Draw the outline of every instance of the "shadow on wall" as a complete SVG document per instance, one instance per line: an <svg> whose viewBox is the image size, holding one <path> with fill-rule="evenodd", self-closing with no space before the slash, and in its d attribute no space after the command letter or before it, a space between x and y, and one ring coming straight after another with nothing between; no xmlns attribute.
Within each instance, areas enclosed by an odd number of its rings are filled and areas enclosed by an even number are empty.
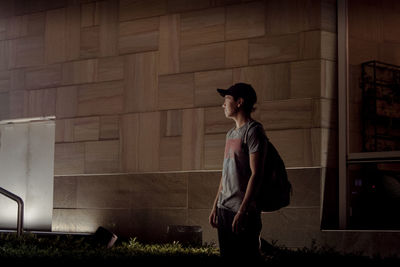
<svg viewBox="0 0 400 267"><path fill-rule="evenodd" d="M321 191L321 229L338 229L339 225L339 189L338 156L338 120L332 119L337 117L337 105L333 105L330 110L329 121L334 122L330 129L327 128L326 139L322 138L322 143L323 148L326 144L326 159L327 167L322 169L321 184L322 184Z"/></svg>

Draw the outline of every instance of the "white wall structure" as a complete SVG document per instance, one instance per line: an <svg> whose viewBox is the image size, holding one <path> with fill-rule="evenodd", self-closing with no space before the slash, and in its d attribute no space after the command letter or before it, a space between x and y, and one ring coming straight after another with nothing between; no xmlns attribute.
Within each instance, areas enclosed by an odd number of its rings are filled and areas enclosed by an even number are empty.
<svg viewBox="0 0 400 267"><path fill-rule="evenodd" d="M23 226L24 230L51 231L53 204L54 146L55 140L55 122L50 118L42 118L40 119L32 119L13 121L0 121L0 187L1 187L21 197L24 202L24 221ZM17 221L17 206L16 202L0 194L0 229L16 229Z"/></svg>

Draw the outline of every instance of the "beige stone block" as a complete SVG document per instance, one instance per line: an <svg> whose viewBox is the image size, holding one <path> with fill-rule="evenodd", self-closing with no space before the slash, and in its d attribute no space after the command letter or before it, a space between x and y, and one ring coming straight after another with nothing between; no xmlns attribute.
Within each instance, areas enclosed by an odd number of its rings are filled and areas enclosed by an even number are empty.
<svg viewBox="0 0 400 267"><path fill-rule="evenodd" d="M224 68L225 62L225 43L215 43L211 44L200 45L186 48L181 48L180 59L180 68L181 72L188 72L206 70L216 69L220 69Z"/></svg>
<svg viewBox="0 0 400 267"><path fill-rule="evenodd" d="M336 61L337 59L337 35L338 34L329 32L323 31L321 33L321 57L324 59Z"/></svg>
<svg viewBox="0 0 400 267"><path fill-rule="evenodd" d="M2 6L2 8L0 12L0 17L8 17L14 15L16 9L15 6L16 6L15 3L5 2Z"/></svg>
<svg viewBox="0 0 400 267"><path fill-rule="evenodd" d="M0 93L4 93L10 91L11 87L11 71L5 70L7 71L0 71Z"/></svg>
<svg viewBox="0 0 400 267"><path fill-rule="evenodd" d="M182 134L182 117L183 111L181 110L168 110L166 111L162 111L161 114L161 135L162 137L166 137L181 136Z"/></svg>
<svg viewBox="0 0 400 267"><path fill-rule="evenodd" d="M55 175L74 174L80 174L84 173L85 165L85 143L67 143L63 144L55 144L55 154L54 171Z"/></svg>
<svg viewBox="0 0 400 267"><path fill-rule="evenodd" d="M320 239L320 207L311 207L309 208L303 208L299 209L295 208L286 208L276 212L266 213L262 213L262 221L263 227L261 233L261 237L270 242L277 240L276 245L284 245L287 247L302 248L311 246L313 241L318 243Z"/></svg>
<svg viewBox="0 0 400 267"><path fill-rule="evenodd" d="M78 207L77 206L77 177L71 176L73 177L59 177L55 176L54 179L53 208L57 209L64 208L69 209Z"/></svg>
<svg viewBox="0 0 400 267"><path fill-rule="evenodd" d="M280 154L285 163L285 167L305 167L320 166L318 161L314 163L314 160L319 157L312 154L318 152L319 147L312 146L316 143L312 138L311 131L310 129L290 129L286 130L267 131L267 135L276 148Z"/></svg>
<svg viewBox="0 0 400 267"><path fill-rule="evenodd" d="M80 26L81 22L80 10L80 5L68 5L66 8L66 16L65 39L65 50L66 60L75 60L79 59L80 51L80 30L81 30Z"/></svg>
<svg viewBox="0 0 400 267"><path fill-rule="evenodd" d="M322 85L323 81L321 75L322 77L322 69L320 60L313 60L309 61L305 61L293 62L290 65L290 94L291 98L317 97L321 97Z"/></svg>
<svg viewBox="0 0 400 267"><path fill-rule="evenodd" d="M139 113L139 120L138 157L138 171L144 171L142 172L153 171L159 171L160 142L160 112L150 112L148 113Z"/></svg>
<svg viewBox="0 0 400 267"><path fill-rule="evenodd" d="M11 42L9 41L0 41L0 56L2 59L0 62L0 70L6 70L10 68L9 63L12 59L10 56L10 46Z"/></svg>
<svg viewBox="0 0 400 267"><path fill-rule="evenodd" d="M84 85L79 86L78 91L78 116L97 115L101 115L118 114L123 111L123 103L124 99L123 94L123 81L115 81L111 82L107 82Z"/></svg>
<svg viewBox="0 0 400 267"><path fill-rule="evenodd" d="M160 171L176 171L181 170L182 160L182 136L174 136L172 137L161 137L160 144Z"/></svg>
<svg viewBox="0 0 400 267"><path fill-rule="evenodd" d="M286 34L288 35L272 36L250 39L249 42L249 64L253 65L271 63L285 62L298 60L300 56L299 54L300 48L300 37L296 34Z"/></svg>
<svg viewBox="0 0 400 267"><path fill-rule="evenodd" d="M157 100L158 72L157 68L158 64L158 52L147 52L145 53L141 53L129 55L125 57L125 96L124 100L125 104L125 111L129 112L146 111L154 111L157 107Z"/></svg>
<svg viewBox="0 0 400 267"><path fill-rule="evenodd" d="M327 60L323 60L321 64L322 75L321 82L322 80L321 91L321 96L325 98L333 99L337 99L338 97L338 81L337 64L336 62Z"/></svg>
<svg viewBox="0 0 400 267"><path fill-rule="evenodd" d="M203 168L204 152L204 109L199 108L197 109L185 109L183 112L182 139L182 170L197 170Z"/></svg>
<svg viewBox="0 0 400 267"><path fill-rule="evenodd" d="M64 8L51 10L46 13L46 28L44 40L45 40L45 62L48 63L63 62L67 60L71 60L78 59L80 54L80 26L81 22L80 13L80 6L76 5L75 6L71 5L71 6Z"/></svg>
<svg viewBox="0 0 400 267"><path fill-rule="evenodd" d="M95 81L95 77L97 66L97 61L94 59L87 60L75 61L63 63L62 70L62 77L64 85L74 84L91 83Z"/></svg>
<svg viewBox="0 0 400 267"><path fill-rule="evenodd" d="M74 140L74 119L58 119L56 120L55 137L55 142L58 143L69 142L73 142Z"/></svg>
<svg viewBox="0 0 400 267"><path fill-rule="evenodd" d="M55 103L56 105L56 89L44 89L42 90L33 90L29 91L28 110L28 114L31 118L32 117L53 116L56 112Z"/></svg>
<svg viewBox="0 0 400 267"><path fill-rule="evenodd" d="M138 155L139 147L139 113L133 114L126 114L121 117L121 158L122 171L127 172L134 172L138 171L138 164L139 158L138 160L139 154Z"/></svg>
<svg viewBox="0 0 400 267"><path fill-rule="evenodd" d="M74 126L73 130L74 136L74 141L83 141L96 140L96 142L99 138L99 134L100 122L99 117L88 117L84 118L78 118L74 119Z"/></svg>
<svg viewBox="0 0 400 267"><path fill-rule="evenodd" d="M124 22L120 23L119 26L118 48L120 54L134 53L148 51L153 51L158 49L159 35L159 24L160 22L159 17L152 17L154 18L149 18L132 21Z"/></svg>
<svg viewBox="0 0 400 267"><path fill-rule="evenodd" d="M235 124L233 120L226 118L224 111L221 104L221 106L215 107L205 108L205 134L227 133L229 130L235 126Z"/></svg>
<svg viewBox="0 0 400 267"><path fill-rule="evenodd" d="M219 88L229 88L232 84L233 77L232 70L216 70L218 71L196 72L194 76L195 88L194 94L195 102L195 107L220 105L223 103L223 99L216 90Z"/></svg>
<svg viewBox="0 0 400 267"><path fill-rule="evenodd" d="M225 144L226 134L207 134L204 138L204 169L213 170L221 170L222 168L224 156Z"/></svg>
<svg viewBox="0 0 400 267"><path fill-rule="evenodd" d="M58 118L69 117L74 117L77 115L78 107L78 88L75 86L69 86L65 87L61 87L57 88L56 105L56 117Z"/></svg>
<svg viewBox="0 0 400 267"><path fill-rule="evenodd" d="M132 20L134 19L147 17L151 17L163 15L167 12L167 0L153 0L147 1L139 0L141 1L131 0L121 0L119 6L119 17L120 21Z"/></svg>
<svg viewBox="0 0 400 267"><path fill-rule="evenodd" d="M315 31L309 31L300 33L300 40L301 58L304 59L320 59L322 55L321 50L322 52L322 32L318 30L313 30Z"/></svg>
<svg viewBox="0 0 400 267"><path fill-rule="evenodd" d="M213 228L209 223L208 219L211 212L211 208L207 209L189 209L188 212L188 224L191 225L196 225L201 226L202 230L202 236L203 244L213 245L218 246L218 236L217 229Z"/></svg>
<svg viewBox="0 0 400 267"><path fill-rule="evenodd" d="M99 2L99 48L100 56L116 56L118 53L118 48L117 44L118 40L118 2L111 0L108 0Z"/></svg>
<svg viewBox="0 0 400 267"><path fill-rule="evenodd" d="M323 0L321 4L321 29L331 32L336 33L337 31L337 2L334 0Z"/></svg>
<svg viewBox="0 0 400 267"><path fill-rule="evenodd" d="M11 70L11 75L10 79L11 89L14 90L25 90L25 73L26 73L25 69L13 69L15 70ZM1 52L1 47L0 49L0 54Z"/></svg>
<svg viewBox="0 0 400 267"><path fill-rule="evenodd" d="M8 51L8 60L9 68L29 67L42 65L44 62L44 41L42 36L35 35L37 36L29 36L17 39L7 40L7 46L4 51ZM6 56L6 54L3 55Z"/></svg>
<svg viewBox="0 0 400 267"><path fill-rule="evenodd" d="M131 190L130 199L130 204L133 209L141 209L145 208L149 209L162 208L187 208L187 173L150 173L148 174L138 174L133 176L129 181L129 189Z"/></svg>
<svg viewBox="0 0 400 267"><path fill-rule="evenodd" d="M216 171L202 172L190 172L188 179L188 209L211 209L214 203L215 198L218 190L221 178L222 173L220 171L214 172Z"/></svg>
<svg viewBox="0 0 400 267"><path fill-rule="evenodd" d="M319 29L321 26L321 1L284 0L282 1L268 1L266 5L266 34L283 34Z"/></svg>
<svg viewBox="0 0 400 267"><path fill-rule="evenodd" d="M81 5L81 27L88 27L95 26L99 24L99 3L95 2L91 2L93 3L85 3Z"/></svg>
<svg viewBox="0 0 400 267"><path fill-rule="evenodd" d="M257 93L258 103L262 103L264 101L286 99L290 98L290 64L286 63L282 63L280 64L264 65L247 67L243 68L234 69L233 74L233 83L243 82L251 84Z"/></svg>
<svg viewBox="0 0 400 267"><path fill-rule="evenodd" d="M108 81L116 80L120 80L124 78L124 59L121 55L116 57L109 57L99 58L97 62L97 70L95 79L97 82Z"/></svg>
<svg viewBox="0 0 400 267"><path fill-rule="evenodd" d="M311 131L312 145L314 166L318 166L327 167L337 168L338 146L337 134L337 130L332 129L320 128L312 128ZM358 140L360 140L359 133L358 134ZM349 135L351 136L351 132ZM350 146L353 147L353 145Z"/></svg>
<svg viewBox="0 0 400 267"><path fill-rule="evenodd" d="M27 24L27 34L29 35L44 34L45 30L45 23L46 13L44 12L36 12L38 13L33 13L25 15L23 16L28 18L26 18Z"/></svg>
<svg viewBox="0 0 400 267"><path fill-rule="evenodd" d="M7 25L8 23L6 19L5 18L1 18L3 19L0 19L0 40L4 40L6 39L7 29Z"/></svg>
<svg viewBox="0 0 400 267"><path fill-rule="evenodd" d="M168 11L171 13L176 13L201 9L207 8L211 6L211 5L210 1L206 0L191 1L185 0L168 0L167 3Z"/></svg>
<svg viewBox="0 0 400 267"><path fill-rule="evenodd" d="M172 14L170 15L160 17L159 45L159 54L160 58L159 65L159 74L163 75L168 74L178 73L180 69L179 64L179 52L180 48L179 44L180 22L180 14Z"/></svg>
<svg viewBox="0 0 400 267"><path fill-rule="evenodd" d="M21 118L25 118L29 116L28 114L29 100L29 91L11 91L8 93L9 97L9 101L5 101L5 105L4 110L10 109L6 113L6 115L7 113L9 118L14 119ZM7 97L7 94L5 94L5 97Z"/></svg>
<svg viewBox="0 0 400 267"><path fill-rule="evenodd" d="M55 64L51 65L48 65L41 67L32 68L25 71L25 77L26 89L40 89L48 87L53 87L60 86L62 81L62 69L61 64Z"/></svg>
<svg viewBox="0 0 400 267"><path fill-rule="evenodd" d="M225 47L225 67L234 67L247 66L248 64L248 40L238 40L236 41L232 41L226 42Z"/></svg>
<svg viewBox="0 0 400 267"><path fill-rule="evenodd" d="M126 175L91 175L89 176L82 176L76 177L76 196L77 208L94 209L130 209L131 201L132 188L135 184L133 179L126 179L131 178Z"/></svg>
<svg viewBox="0 0 400 267"><path fill-rule="evenodd" d="M109 141L101 141L85 142L85 173L101 173L120 172L120 144L119 140L111 140Z"/></svg>
<svg viewBox="0 0 400 267"><path fill-rule="evenodd" d="M249 38L253 37L262 36L265 34L265 1L255 1L257 2L246 3L238 5L232 5L226 7L226 39L229 40Z"/></svg>
<svg viewBox="0 0 400 267"><path fill-rule="evenodd" d="M99 26L92 26L90 27L86 27L81 29L80 44L80 58L84 59L85 58L94 58L99 56L99 42L100 44L99 37Z"/></svg>
<svg viewBox="0 0 400 267"><path fill-rule="evenodd" d="M2 39L14 39L26 36L28 35L28 15L25 15L21 16L14 16L7 19L4 23L4 38Z"/></svg>
<svg viewBox="0 0 400 267"><path fill-rule="evenodd" d="M321 31L308 31L300 34L302 59L320 59L337 60L337 37L336 33L329 32L325 31Z"/></svg>
<svg viewBox="0 0 400 267"><path fill-rule="evenodd" d="M326 99L320 98L322 99L313 99L313 118L312 127L315 128L320 128L318 127L327 128L332 128L337 129L338 125L337 114L338 110L337 109L337 102L334 100L330 99ZM352 125L352 123L349 124Z"/></svg>
<svg viewBox="0 0 400 267"><path fill-rule="evenodd" d="M204 10L185 13L181 13L180 28L180 47L184 48L197 45L219 42L224 41L225 29L225 8L213 8Z"/></svg>
<svg viewBox="0 0 400 267"><path fill-rule="evenodd" d="M46 13L46 21L45 44L45 62L47 63L62 62L66 60L65 49L66 42L65 35L66 21L65 8L61 9L51 10Z"/></svg>
<svg viewBox="0 0 400 267"><path fill-rule="evenodd" d="M265 102L259 105L258 106L259 117L260 121L263 125L265 130L291 129L304 128L304 129L311 128L313 124L314 112L318 112L313 109L313 103L312 99L292 99L288 100L274 101L269 102Z"/></svg>
<svg viewBox="0 0 400 267"><path fill-rule="evenodd" d="M184 74L177 74L173 75L159 76L158 81L158 109L170 109L189 108L194 106L194 73L186 73Z"/></svg>
<svg viewBox="0 0 400 267"><path fill-rule="evenodd" d="M288 178L292 185L292 192L291 199L289 207L294 208L320 207L322 202L321 195L321 189L322 187L321 182L321 168L306 168L302 169L287 169Z"/></svg>
<svg viewBox="0 0 400 267"><path fill-rule="evenodd" d="M7 91L6 93L0 93L0 120L7 119L10 117L9 104L10 106L10 95Z"/></svg>
<svg viewBox="0 0 400 267"><path fill-rule="evenodd" d="M120 133L119 128L120 122L119 116L103 116L101 117L100 118L100 139L119 139L120 137Z"/></svg>

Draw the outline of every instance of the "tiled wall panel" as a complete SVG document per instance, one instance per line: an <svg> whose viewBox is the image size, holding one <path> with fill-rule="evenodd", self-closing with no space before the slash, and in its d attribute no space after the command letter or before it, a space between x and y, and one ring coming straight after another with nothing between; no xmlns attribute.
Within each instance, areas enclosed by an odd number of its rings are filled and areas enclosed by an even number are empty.
<svg viewBox="0 0 400 267"><path fill-rule="evenodd" d="M313 230L318 222L318 174L308 170L332 164L332 142L336 126L336 5L334 0L232 1L135 0L75 1L14 1L0 3L0 119L12 119L41 116L56 116L55 177L55 203L53 231L95 231L98 225L107 226L125 235L134 235L146 240L156 240L163 236L169 224L197 224L203 226L203 241L216 241L216 232L206 222L218 186L222 164L226 132L235 126L233 121L225 117L222 107L223 99L215 90L240 82L251 83L257 92L258 102L253 117L263 123L267 134L278 148L288 167L305 170L309 177L299 171L290 175L295 179L296 205L271 224L277 226L279 220L288 216L292 219L284 225L291 225L294 220L306 220ZM392 35L389 28L382 33L374 29L374 39L367 45L359 40L366 32L350 37L350 43L360 48L362 55L350 59L361 61L371 52L384 58L397 49L396 38L384 46L377 42ZM314 235L309 230L298 235L302 242ZM311 206L304 215L298 210ZM385 23L397 20L393 17L387 17Z"/></svg>

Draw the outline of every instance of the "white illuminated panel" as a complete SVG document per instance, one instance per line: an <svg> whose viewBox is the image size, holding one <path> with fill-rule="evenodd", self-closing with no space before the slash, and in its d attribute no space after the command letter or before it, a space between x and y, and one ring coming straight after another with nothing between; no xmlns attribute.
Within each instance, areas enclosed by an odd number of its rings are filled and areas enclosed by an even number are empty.
<svg viewBox="0 0 400 267"><path fill-rule="evenodd" d="M46 119L39 121L19 121L15 123L8 121L5 123L0 121L0 186L22 198L24 202L24 230L51 231L53 204L53 190L55 125L54 121ZM17 203L0 194L0 229L16 229L17 219Z"/></svg>

